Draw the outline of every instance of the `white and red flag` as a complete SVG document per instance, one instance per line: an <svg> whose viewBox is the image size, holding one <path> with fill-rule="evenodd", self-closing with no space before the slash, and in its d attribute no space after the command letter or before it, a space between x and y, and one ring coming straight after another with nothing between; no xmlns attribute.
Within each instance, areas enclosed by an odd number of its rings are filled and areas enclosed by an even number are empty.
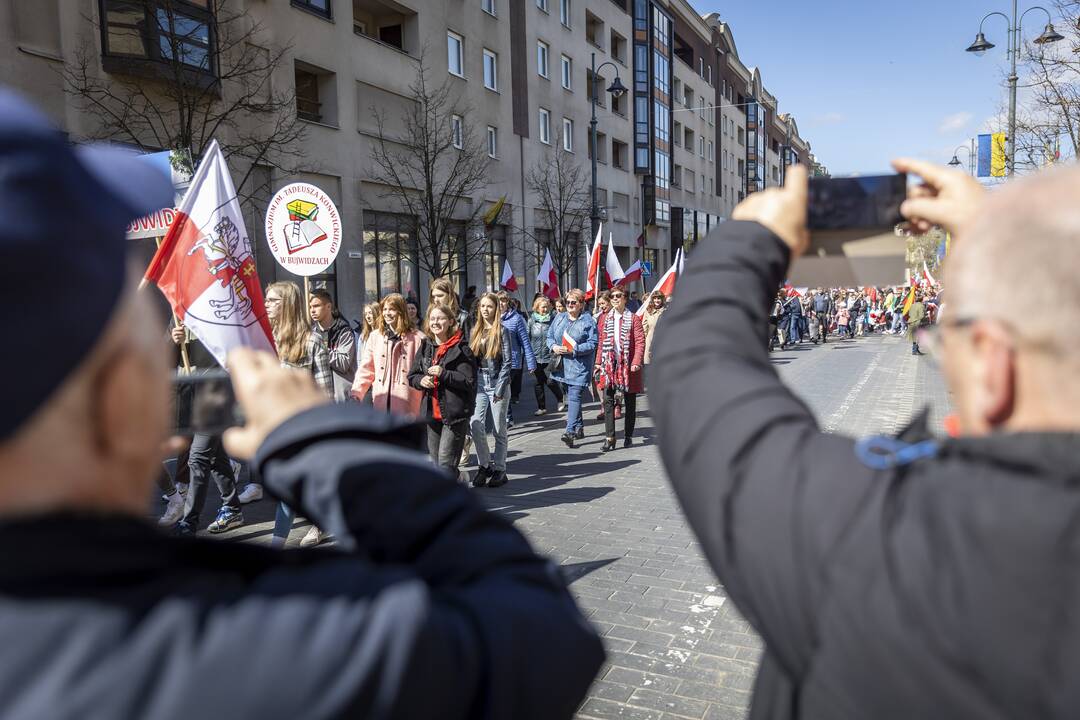
<svg viewBox="0 0 1080 720"><path fill-rule="evenodd" d="M626 269L623 277L617 284L617 286L623 288L627 287L632 283L638 281L642 277L643 269L643 265L641 260L636 260L630 267Z"/></svg>
<svg viewBox="0 0 1080 720"><path fill-rule="evenodd" d="M683 263L683 252L680 247L676 252L676 256L672 264L659 280L653 290L662 292L667 299L670 299L674 290L677 278L682 273ZM640 316L644 314L649 304L647 299L639 309L636 314Z"/></svg>
<svg viewBox="0 0 1080 720"><path fill-rule="evenodd" d="M176 317L186 325L224 368L228 352L237 347L248 347L275 353L263 296L241 210L227 164L217 144L214 140L206 151L163 241L146 271L145 280L158 286L169 302Z"/></svg>
<svg viewBox="0 0 1080 720"><path fill-rule="evenodd" d="M613 236L609 231L609 240L605 262L605 273L610 287L616 286L621 279L626 276L617 257L613 244Z"/></svg>
<svg viewBox="0 0 1080 720"><path fill-rule="evenodd" d="M577 351L577 343L570 335L568 331L564 331L564 333L561 344L564 348L572 353Z"/></svg>
<svg viewBox="0 0 1080 720"><path fill-rule="evenodd" d="M536 279L540 286L541 293L552 300L557 299L560 295L558 284L557 274L550 254L550 250L546 250L544 260Z"/></svg>
<svg viewBox="0 0 1080 720"><path fill-rule="evenodd" d="M602 249L602 222L598 230L589 258L585 299L592 299L599 289L599 274Z"/></svg>
<svg viewBox="0 0 1080 720"><path fill-rule="evenodd" d="M786 296L788 299L796 297L802 297L809 288L798 288L794 287L789 283L785 283L784 287L786 291Z"/></svg>
<svg viewBox="0 0 1080 720"><path fill-rule="evenodd" d="M518 284L507 258L504 261L504 266L500 283L501 287L510 292L515 292L518 288Z"/></svg>
<svg viewBox="0 0 1080 720"><path fill-rule="evenodd" d="M936 285L936 281L931 274L925 261L924 260L923 276L927 283L931 286Z"/></svg>

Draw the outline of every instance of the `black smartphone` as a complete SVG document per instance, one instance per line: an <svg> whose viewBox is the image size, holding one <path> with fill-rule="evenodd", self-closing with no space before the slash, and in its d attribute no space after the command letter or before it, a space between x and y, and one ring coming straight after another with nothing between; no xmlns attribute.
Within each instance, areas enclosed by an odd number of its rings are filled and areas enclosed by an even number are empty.
<svg viewBox="0 0 1080 720"><path fill-rule="evenodd" d="M178 373L173 379L176 417L175 435L190 436L196 433L219 435L229 428L243 424L242 413L236 401L231 379L227 372L220 370L188 375Z"/></svg>
<svg viewBox="0 0 1080 720"><path fill-rule="evenodd" d="M808 207L808 227L813 235L820 231L866 231L872 232L890 230L903 220L900 211L900 206L907 196L907 173L896 174L837 178L811 178L809 182Z"/></svg>

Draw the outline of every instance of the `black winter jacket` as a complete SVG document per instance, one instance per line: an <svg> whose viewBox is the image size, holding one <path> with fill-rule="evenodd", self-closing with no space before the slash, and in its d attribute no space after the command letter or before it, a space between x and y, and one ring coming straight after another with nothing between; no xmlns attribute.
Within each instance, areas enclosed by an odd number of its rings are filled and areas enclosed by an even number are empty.
<svg viewBox="0 0 1080 720"><path fill-rule="evenodd" d="M755 689L751 718L891 719L930 718L1070 718L1080 711L1080 435L1044 433L1002 434L911 446L917 459L872 461L865 444L821 432L807 406L782 384L769 360L762 337L772 293L787 274L788 248L760 224L728 221L691 258L655 340L649 381L663 459L672 484L709 560L731 598L764 639L765 649ZM900 437L905 444L928 440L924 419Z"/></svg>
<svg viewBox="0 0 1080 720"><path fill-rule="evenodd" d="M125 516L51 514L0 521L0 717L7 718L437 718L572 718L604 658L601 643L574 603L557 568L534 552L521 534L413 448L420 444L420 427L355 403L320 406L290 419L270 434L254 458L267 490L338 537L337 550L303 549L279 551L263 546L167 536L143 520Z"/></svg>
<svg viewBox="0 0 1080 720"><path fill-rule="evenodd" d="M455 346L451 347L439 362L443 370L438 382L438 400L443 423L450 424L467 420L471 417L475 408L476 390L477 360L463 337ZM415 357L408 379L410 385L423 392L422 415L427 418L433 417L433 391L422 386L420 382L432 365L438 345L426 337Z"/></svg>

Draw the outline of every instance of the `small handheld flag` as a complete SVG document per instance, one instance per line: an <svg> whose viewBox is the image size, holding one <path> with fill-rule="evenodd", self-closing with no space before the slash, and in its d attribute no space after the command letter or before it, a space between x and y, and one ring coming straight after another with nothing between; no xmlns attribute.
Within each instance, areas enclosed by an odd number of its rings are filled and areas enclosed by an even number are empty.
<svg viewBox="0 0 1080 720"><path fill-rule="evenodd" d="M504 266L500 283L501 287L510 292L515 292L518 288L518 284L507 258L504 261Z"/></svg>

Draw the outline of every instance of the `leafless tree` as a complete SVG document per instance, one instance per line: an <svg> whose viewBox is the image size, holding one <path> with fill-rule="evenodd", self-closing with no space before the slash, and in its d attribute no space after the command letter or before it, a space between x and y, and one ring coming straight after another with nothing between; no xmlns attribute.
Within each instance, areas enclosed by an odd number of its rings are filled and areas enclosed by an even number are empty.
<svg viewBox="0 0 1080 720"><path fill-rule="evenodd" d="M435 85L428 76L424 51L418 58L416 75L409 88L412 101L400 115L388 115L384 109L372 107L378 135L371 151L370 180L386 188L382 198L392 200L407 214L415 218L419 268L434 278L446 275L480 255L487 246L473 231L484 208L477 195L487 186L488 162L486 138L482 139L471 119L471 108L464 103L449 77Z"/></svg>
<svg viewBox="0 0 1080 720"><path fill-rule="evenodd" d="M563 150L559 136L530 169L526 178L526 183L537 203L536 208L546 224L540 227L521 228L522 235L533 239L550 252L562 288L581 253L581 234L590 215L591 205L591 185L589 173L574 155Z"/></svg>
<svg viewBox="0 0 1080 720"><path fill-rule="evenodd" d="M299 170L303 156L304 123L297 119L294 90L272 88L271 76L284 64L289 47L268 48L260 44L264 31L235 0L207 0L212 23L210 48L204 46L208 26L193 21L174 0L158 0L139 25L137 42L147 49L145 58L123 58L120 70L105 74L101 65L102 53L97 50L99 31L84 40L71 63L65 63L62 74L66 92L73 96L83 111L99 119L94 137L131 144L145 151L173 150L176 169L189 172L214 138L231 164L245 173L236 185L242 199L266 191L248 186L256 168L274 168L290 174ZM98 18L87 18L96 29Z"/></svg>
<svg viewBox="0 0 1080 720"><path fill-rule="evenodd" d="M1020 57L1023 65L1021 99L1017 111L1016 161L1018 169L1040 167L1056 160L1059 153L1061 158L1077 157L1077 152L1080 147L1080 30L1077 25L1080 20L1080 3L1076 0L1053 0L1052 10L1056 10L1055 27L1066 38L1062 41L1041 45L1027 42Z"/></svg>

